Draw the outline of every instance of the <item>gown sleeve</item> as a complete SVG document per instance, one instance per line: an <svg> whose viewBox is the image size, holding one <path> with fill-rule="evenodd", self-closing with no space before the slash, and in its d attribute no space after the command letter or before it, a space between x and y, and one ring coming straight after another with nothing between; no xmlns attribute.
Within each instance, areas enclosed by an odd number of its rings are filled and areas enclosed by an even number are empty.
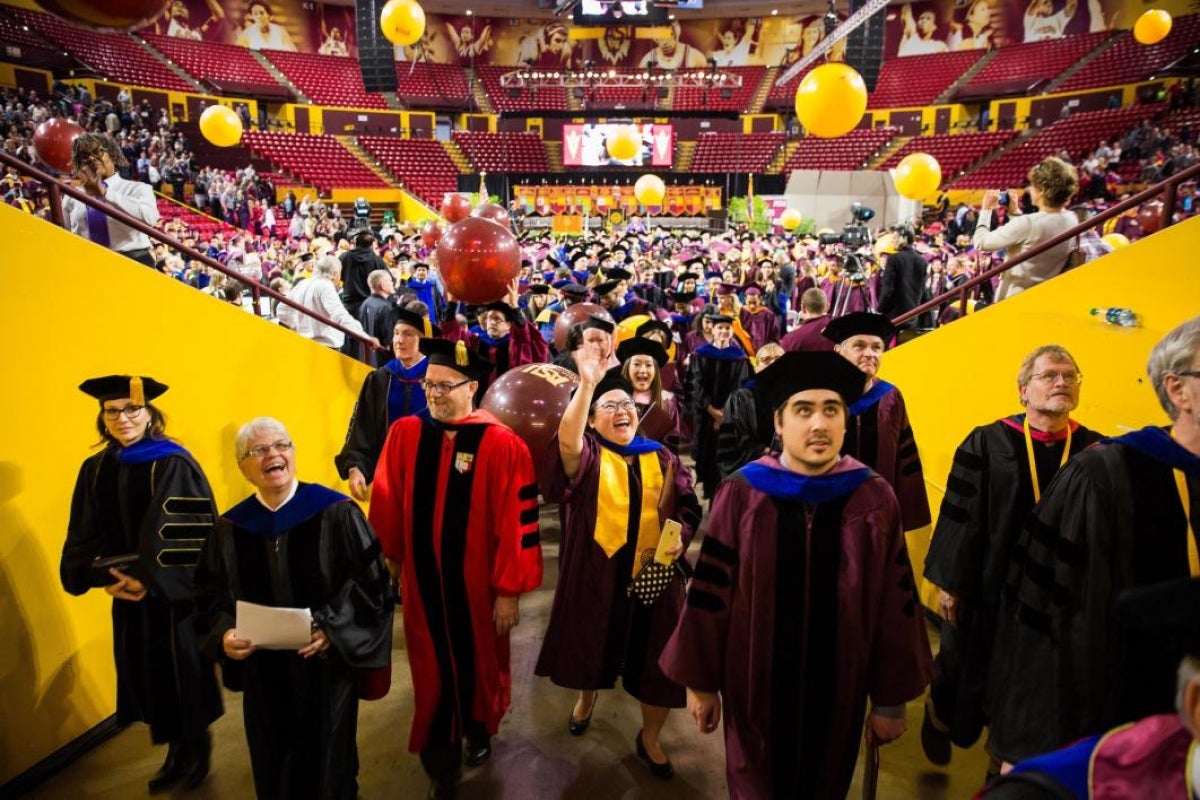
<svg viewBox="0 0 1200 800"><path fill-rule="evenodd" d="M80 468L72 497L67 534L60 561L60 580L65 590L73 595L82 595L92 588L107 585L111 581L91 568L92 560L104 555L105 536L98 528L93 496L92 483L102 454L98 454L86 460Z"/></svg>
<svg viewBox="0 0 1200 800"><path fill-rule="evenodd" d="M407 516L402 506L405 479L403 473L407 443L404 431L409 431L408 436L414 439L419 436L419 431L412 431L405 418L398 421L389 428L374 476L369 514L370 523L376 533L385 557L398 563L403 562L403 543L406 537Z"/></svg>
<svg viewBox="0 0 1200 800"><path fill-rule="evenodd" d="M194 576L194 583L197 608L196 621L197 637L201 653L208 659L215 662L223 659L224 654L222 641L226 632L235 627L235 593L231 583L231 576L236 576L236 566L232 550L232 530L229 523L218 520L213 533L202 550ZM231 669L226 665L223 669L223 676L228 687Z"/></svg>
<svg viewBox="0 0 1200 800"><path fill-rule="evenodd" d="M386 394L380 398L380 379L377 373L370 373L363 383L354 410L350 419L345 441L341 452L335 456L335 463L339 476L344 480L348 479L350 469L354 467L360 470L368 484L373 482L375 469L386 431L380 430L378 422L381 418L386 420L386 410L381 417L379 403L386 403Z"/></svg>
<svg viewBox="0 0 1200 800"><path fill-rule="evenodd" d="M530 454L524 442L508 429L497 426L488 431L488 438L494 437L489 462L495 480L492 541L493 553L491 584L496 594L510 597L536 590L542 583L543 567L539 528L538 488Z"/></svg>
<svg viewBox="0 0 1200 800"><path fill-rule="evenodd" d="M925 563L924 576L939 587L959 597L977 600L981 589L980 583L991 530L989 522L988 491L990 477L987 442L983 431L977 428L960 444L955 453L946 486L946 490Z"/></svg>
<svg viewBox="0 0 1200 800"><path fill-rule="evenodd" d="M723 418L717 435L716 454L716 463L722 478L726 478L748 463L762 456L766 446L757 441L757 425L753 395L749 389L738 389L731 393L725 405Z"/></svg>

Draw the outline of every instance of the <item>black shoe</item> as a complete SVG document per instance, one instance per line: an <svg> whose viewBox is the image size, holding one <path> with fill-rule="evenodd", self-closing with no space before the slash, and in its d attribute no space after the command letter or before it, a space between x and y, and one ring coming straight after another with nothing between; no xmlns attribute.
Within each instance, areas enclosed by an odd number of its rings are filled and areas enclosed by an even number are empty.
<svg viewBox="0 0 1200 800"><path fill-rule="evenodd" d="M211 735L206 731L201 739L189 748L187 755L187 764L183 777L182 789L191 790L196 788L204 782L210 770L211 760Z"/></svg>
<svg viewBox="0 0 1200 800"><path fill-rule="evenodd" d="M922 723L920 737L922 748L928 760L936 766L945 766L950 763L952 752L951 742L948 731L939 730L936 726L930 704L927 700L925 705L923 722Z"/></svg>
<svg viewBox="0 0 1200 800"><path fill-rule="evenodd" d="M635 740L637 756L649 767L651 774L660 779L667 780L673 778L674 774L673 766L669 760L665 763L660 764L652 760L644 745L642 737L642 731L639 731Z"/></svg>
<svg viewBox="0 0 1200 800"><path fill-rule="evenodd" d="M577 720L573 714L573 708L569 717L568 726L569 733L574 736L580 736L588 729L595 707L598 697L594 698L587 715L583 720Z"/></svg>
<svg viewBox="0 0 1200 800"><path fill-rule="evenodd" d="M148 789L150 794L156 794L169 788L183 777L186 765L183 754L183 747L181 743L173 742L169 744L166 758L162 766L148 781Z"/></svg>
<svg viewBox="0 0 1200 800"><path fill-rule="evenodd" d="M457 787L456 782L450 781L434 780L431 784L427 796L427 800L448 800L455 797Z"/></svg>
<svg viewBox="0 0 1200 800"><path fill-rule="evenodd" d="M477 767L487 762L492 752L490 736L480 741L467 740L464 762L468 767Z"/></svg>

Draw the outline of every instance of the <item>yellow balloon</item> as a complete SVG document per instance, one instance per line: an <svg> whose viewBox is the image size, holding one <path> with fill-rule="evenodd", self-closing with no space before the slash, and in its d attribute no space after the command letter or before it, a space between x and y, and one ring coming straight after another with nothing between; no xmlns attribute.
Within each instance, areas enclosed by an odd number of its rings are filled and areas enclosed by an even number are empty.
<svg viewBox="0 0 1200 800"><path fill-rule="evenodd" d="M612 127L607 142L607 151L613 159L622 161L634 158L640 149L641 143L641 134L634 126L621 125Z"/></svg>
<svg viewBox="0 0 1200 800"><path fill-rule="evenodd" d="M941 168L935 157L925 153L912 153L904 158L896 167L894 173L894 180L897 190L901 196L915 200L921 200L935 193L941 183Z"/></svg>
<svg viewBox="0 0 1200 800"><path fill-rule="evenodd" d="M419 3L414 0L389 0L381 11L380 22L384 37L394 44L407 46L414 44L422 38L426 24L425 12Z"/></svg>
<svg viewBox="0 0 1200 800"><path fill-rule="evenodd" d="M634 315L623 320L617 325L616 332L616 344L618 345L627 340L635 337L637 329L643 324L651 320L650 316L642 314L643 315ZM675 344L672 340L667 350L669 359L673 360L675 355Z"/></svg>
<svg viewBox="0 0 1200 800"><path fill-rule="evenodd" d="M823 138L833 138L843 135L856 128L862 120L867 104L867 90L861 75L847 64L831 62L818 66L805 76L798 87L795 99L795 109L799 121L810 134Z"/></svg>
<svg viewBox="0 0 1200 800"><path fill-rule="evenodd" d="M1172 27L1172 17L1167 11L1159 9L1150 9L1145 12L1136 20L1133 30L1134 38L1143 45L1152 45L1161 41L1169 34Z"/></svg>
<svg viewBox="0 0 1200 800"><path fill-rule="evenodd" d="M798 210L791 208L787 208L782 213L779 219L779 223L786 231L791 231L798 227L802 221L802 214Z"/></svg>
<svg viewBox="0 0 1200 800"><path fill-rule="evenodd" d="M634 191L636 199L644 206L657 206L661 205L665 196L666 186L662 179L652 174L647 174L640 177L635 184Z"/></svg>
<svg viewBox="0 0 1200 800"><path fill-rule="evenodd" d="M1130 244L1130 240L1124 235L1119 233L1113 232L1102 237L1102 240L1115 250L1122 248Z"/></svg>
<svg viewBox="0 0 1200 800"><path fill-rule="evenodd" d="M202 135L212 144L221 147L230 147L239 143L243 133L243 124L237 113L227 106L221 105L214 105L207 108L202 114L199 121L199 125Z"/></svg>

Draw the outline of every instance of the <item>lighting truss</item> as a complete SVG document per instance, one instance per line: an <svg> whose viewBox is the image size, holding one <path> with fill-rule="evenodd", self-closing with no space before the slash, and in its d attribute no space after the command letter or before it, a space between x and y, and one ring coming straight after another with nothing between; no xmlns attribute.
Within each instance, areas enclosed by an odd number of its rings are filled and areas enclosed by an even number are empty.
<svg viewBox="0 0 1200 800"><path fill-rule="evenodd" d="M707 70L661 70L621 71L609 69L556 70L531 68L515 69L500 76L501 87L514 89L563 88L641 88L657 87L713 89L736 89L742 87L742 75L735 73Z"/></svg>
<svg viewBox="0 0 1200 800"><path fill-rule="evenodd" d="M838 42L867 22L869 18L886 7L890 0L869 0L866 4L852 14L839 26L831 33L827 35L804 57L779 75L776 81L776 86L782 86L800 73L811 64L821 58Z"/></svg>

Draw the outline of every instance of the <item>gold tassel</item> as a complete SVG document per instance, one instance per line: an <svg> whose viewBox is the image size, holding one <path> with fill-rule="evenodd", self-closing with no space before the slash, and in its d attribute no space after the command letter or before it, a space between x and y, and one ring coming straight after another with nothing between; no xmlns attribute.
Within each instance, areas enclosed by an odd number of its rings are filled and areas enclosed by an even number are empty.
<svg viewBox="0 0 1200 800"><path fill-rule="evenodd" d="M423 319L424 329L424 334L426 338L432 338L432 328L431 323L428 317Z"/></svg>
<svg viewBox="0 0 1200 800"><path fill-rule="evenodd" d="M136 376L132 376L129 381L130 395L130 400L132 405L141 406L145 405L143 378Z"/></svg>
<svg viewBox="0 0 1200 800"><path fill-rule="evenodd" d="M464 341L460 340L456 342L455 353L455 364L460 367L465 367L469 365L469 355Z"/></svg>

